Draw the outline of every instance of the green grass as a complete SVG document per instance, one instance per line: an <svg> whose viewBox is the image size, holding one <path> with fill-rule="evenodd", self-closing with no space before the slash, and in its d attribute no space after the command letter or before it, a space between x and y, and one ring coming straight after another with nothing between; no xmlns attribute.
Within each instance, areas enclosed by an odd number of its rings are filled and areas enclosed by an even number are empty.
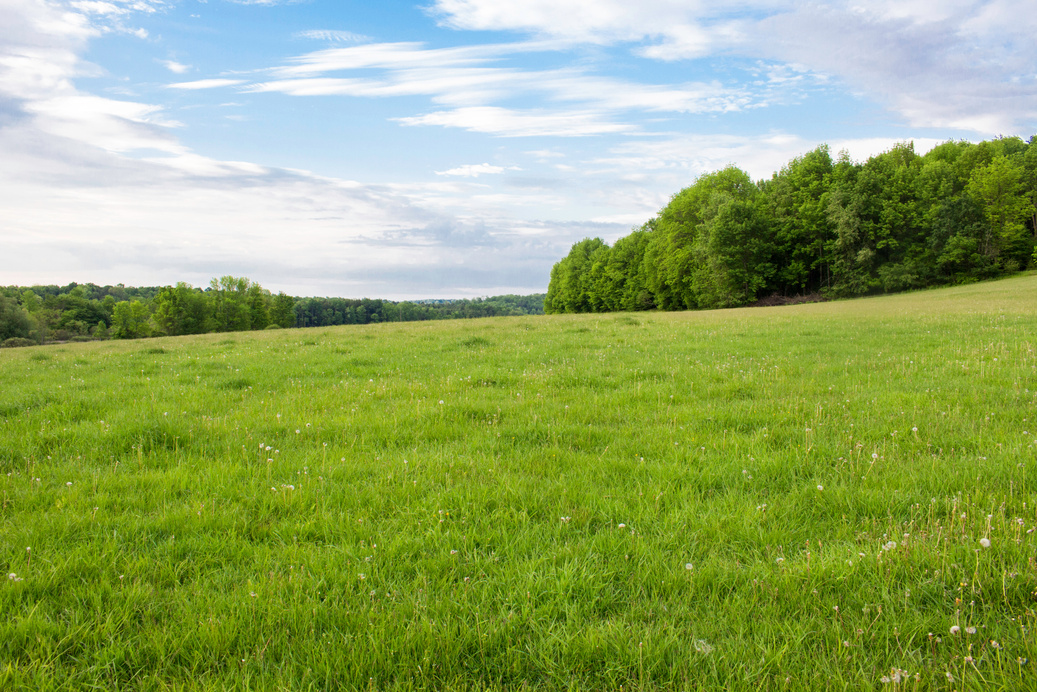
<svg viewBox="0 0 1037 692"><path fill-rule="evenodd" d="M999 282L851 302L701 313L560 316L281 331L0 350L0 571L11 576L0 582L0 690L628 689L1037 689L1037 492L1037 274Z"/></svg>

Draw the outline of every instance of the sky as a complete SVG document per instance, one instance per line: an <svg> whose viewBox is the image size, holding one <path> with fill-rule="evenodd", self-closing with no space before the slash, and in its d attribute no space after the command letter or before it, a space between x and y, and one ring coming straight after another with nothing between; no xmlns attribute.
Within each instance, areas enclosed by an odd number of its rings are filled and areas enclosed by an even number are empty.
<svg viewBox="0 0 1037 692"><path fill-rule="evenodd" d="M859 161L907 140L921 153L939 142L1037 134L1037 15L1030 0L959 1L879 0L797 3L762 0L417 0L0 0L0 285L87 283L136 285L207 284L213 276L247 276L267 289L292 295L408 299L468 297L545 292L552 266L585 236L613 242L649 219L700 175L734 164L761 180L822 143Z"/></svg>

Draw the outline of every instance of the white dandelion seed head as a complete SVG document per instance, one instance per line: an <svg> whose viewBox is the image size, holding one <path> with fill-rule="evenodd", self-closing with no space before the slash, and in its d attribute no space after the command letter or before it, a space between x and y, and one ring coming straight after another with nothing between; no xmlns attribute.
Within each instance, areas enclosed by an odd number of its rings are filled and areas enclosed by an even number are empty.
<svg viewBox="0 0 1037 692"><path fill-rule="evenodd" d="M961 628L957 625L952 625L949 630L951 635L956 635L960 633Z"/></svg>
<svg viewBox="0 0 1037 692"><path fill-rule="evenodd" d="M991 544L991 542L988 538L984 537L979 540L980 545L984 548L990 548Z"/></svg>

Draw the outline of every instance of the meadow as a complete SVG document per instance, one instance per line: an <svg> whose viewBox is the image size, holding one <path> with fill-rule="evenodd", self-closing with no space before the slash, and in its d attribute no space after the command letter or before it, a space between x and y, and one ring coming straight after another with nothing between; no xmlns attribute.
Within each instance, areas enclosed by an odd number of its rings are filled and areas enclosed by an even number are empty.
<svg viewBox="0 0 1037 692"><path fill-rule="evenodd" d="M0 690L505 690L808 689L1037 690L1037 273L996 282L846 302L705 312L543 316L270 331L0 350Z"/></svg>

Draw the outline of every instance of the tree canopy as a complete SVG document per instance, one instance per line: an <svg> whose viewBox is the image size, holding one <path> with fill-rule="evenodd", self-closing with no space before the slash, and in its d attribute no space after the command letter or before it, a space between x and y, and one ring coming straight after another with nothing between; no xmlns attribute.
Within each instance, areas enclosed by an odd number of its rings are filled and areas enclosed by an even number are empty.
<svg viewBox="0 0 1037 692"><path fill-rule="evenodd" d="M919 156L911 143L902 143L859 164L842 152L834 159L825 145L794 159L767 180L753 182L747 173L733 166L700 176L693 184L675 194L658 215L610 246L599 238L581 240L553 268L545 306L547 312L717 308L748 305L771 296L845 297L980 280L1025 269L1037 262L1037 138L1008 137L979 143L947 142Z"/></svg>

